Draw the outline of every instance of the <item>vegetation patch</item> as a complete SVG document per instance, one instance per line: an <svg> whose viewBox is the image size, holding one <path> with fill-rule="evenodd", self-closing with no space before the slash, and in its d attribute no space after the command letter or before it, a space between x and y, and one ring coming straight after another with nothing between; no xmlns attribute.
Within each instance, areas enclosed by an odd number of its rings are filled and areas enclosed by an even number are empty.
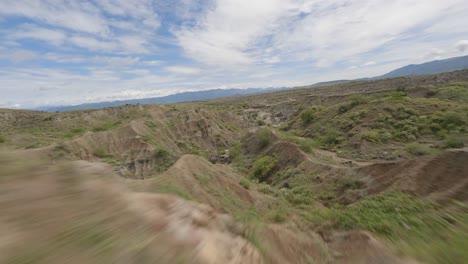
<svg viewBox="0 0 468 264"><path fill-rule="evenodd" d="M192 200L192 199L191 195L186 192L175 184L174 183L166 182L165 183L161 183L156 186L156 192L168 194L172 194L178 196L187 200Z"/></svg>
<svg viewBox="0 0 468 264"><path fill-rule="evenodd" d="M258 158L254 163L252 169L253 176L254 178L259 180L260 181L264 181L268 179L275 171L277 166L277 160L274 158L270 156L265 156Z"/></svg>
<svg viewBox="0 0 468 264"><path fill-rule="evenodd" d="M51 159L55 160L63 158L69 153L69 151L64 144L59 144L55 146L51 150L48 155Z"/></svg>
<svg viewBox="0 0 468 264"><path fill-rule="evenodd" d="M299 186L292 188L293 189L286 190L284 194L287 201L294 205L309 205L314 203L315 201L315 196L311 189L310 188L306 186Z"/></svg>
<svg viewBox="0 0 468 264"><path fill-rule="evenodd" d="M85 131L85 129L83 128L75 128L71 129L71 130L64 133L64 137L67 138L73 138L79 135L82 135Z"/></svg>
<svg viewBox="0 0 468 264"><path fill-rule="evenodd" d="M304 110L301 114L301 118L303 125L307 125L309 124L315 119L316 115L316 109L314 108L310 108L306 110Z"/></svg>
<svg viewBox="0 0 468 264"><path fill-rule="evenodd" d="M245 178L241 178L241 180L239 182L240 185L246 189L250 189L250 186L251 184L249 180Z"/></svg>
<svg viewBox="0 0 468 264"><path fill-rule="evenodd" d="M202 174L197 174L195 173L194 175L197 180L202 184L200 185L204 185L204 186L208 185L210 181L211 181L213 177L210 175L206 174L200 175Z"/></svg>
<svg viewBox="0 0 468 264"><path fill-rule="evenodd" d="M99 158L104 158L112 156L112 155L107 152L108 151L101 147L96 147L93 152L94 156L98 157Z"/></svg>
<svg viewBox="0 0 468 264"><path fill-rule="evenodd" d="M114 122L110 122L102 124L93 128L92 129L93 132L99 132L111 130L116 128L120 126L121 125L121 121L118 121Z"/></svg>
<svg viewBox="0 0 468 264"><path fill-rule="evenodd" d="M271 186L271 185L263 183L259 183L257 187L257 191L258 191L264 194L276 196L277 197L281 195L280 191L274 187Z"/></svg>
<svg viewBox="0 0 468 264"><path fill-rule="evenodd" d="M462 148L464 147L464 143L462 139L459 137L454 136L452 135L453 136L448 136L444 141L446 149L447 148Z"/></svg>
<svg viewBox="0 0 468 264"><path fill-rule="evenodd" d="M261 147L263 148L269 145L270 145L272 138L272 132L268 129L262 129L258 131L257 131L256 135L260 146Z"/></svg>
<svg viewBox="0 0 468 264"><path fill-rule="evenodd" d="M412 155L417 156L427 155L433 153L433 150L429 147L426 145L425 145L418 143L410 143L405 148L408 153Z"/></svg>
<svg viewBox="0 0 468 264"><path fill-rule="evenodd" d="M285 207L284 206L280 206L267 213L266 217L267 219L268 220L275 223L282 223L286 221L289 214L289 210Z"/></svg>
<svg viewBox="0 0 468 264"><path fill-rule="evenodd" d="M337 130L333 128L328 128L320 138L320 142L325 146L329 148L335 146L339 144L343 141L343 137L342 137L340 132Z"/></svg>
<svg viewBox="0 0 468 264"><path fill-rule="evenodd" d="M430 96L435 96L435 97L447 100L452 100L464 102L468 102L468 83L464 82L459 82L452 85L445 87L440 88L433 92Z"/></svg>

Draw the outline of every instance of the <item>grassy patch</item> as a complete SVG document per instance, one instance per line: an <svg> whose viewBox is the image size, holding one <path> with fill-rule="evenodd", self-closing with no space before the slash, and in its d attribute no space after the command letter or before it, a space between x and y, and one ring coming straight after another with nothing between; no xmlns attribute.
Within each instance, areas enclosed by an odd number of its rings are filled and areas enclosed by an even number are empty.
<svg viewBox="0 0 468 264"><path fill-rule="evenodd" d="M93 128L92 129L93 132L99 132L111 130L116 128L120 126L121 125L121 121L118 121L114 122L110 122L102 124Z"/></svg>
<svg viewBox="0 0 468 264"><path fill-rule="evenodd" d="M72 138L76 136L81 135L85 132L85 129L83 128L74 128L69 131L65 132L63 136L66 138Z"/></svg>
<svg viewBox="0 0 468 264"><path fill-rule="evenodd" d="M301 118L303 125L307 125L309 124L315 119L316 115L316 109L314 108L310 108L305 110L301 113Z"/></svg>
<svg viewBox="0 0 468 264"><path fill-rule="evenodd" d="M343 139L340 132L337 130L333 128L328 128L325 132L320 138L320 142L323 143L321 144L327 147L331 147L340 144L343 140Z"/></svg>
<svg viewBox="0 0 468 264"><path fill-rule="evenodd" d="M444 141L446 149L447 148L460 148L464 147L464 143L462 139L458 137L451 135L453 136L448 136Z"/></svg>
<svg viewBox="0 0 468 264"><path fill-rule="evenodd" d="M289 214L289 209L283 206L280 206L269 212L266 216L267 220L268 220L275 223L280 223L285 222Z"/></svg>
<svg viewBox="0 0 468 264"><path fill-rule="evenodd" d="M0 143L2 143L6 142L6 138L2 135L0 133Z"/></svg>
<svg viewBox="0 0 468 264"><path fill-rule="evenodd" d="M300 137L293 135L290 133L286 132L283 132L279 133L280 137L284 140L298 145L301 149L303 151L307 153L313 153L314 149L320 146L319 142L315 140L310 138Z"/></svg>
<svg viewBox="0 0 468 264"><path fill-rule="evenodd" d="M274 187L273 187L268 184L260 183L259 185L258 183L257 191L268 195L272 195L277 197L281 195L280 191Z"/></svg>
<svg viewBox="0 0 468 264"><path fill-rule="evenodd" d="M48 154L49 157L54 160L60 159L66 156L69 152L69 151L64 144L59 144L55 146L54 146L50 152Z"/></svg>
<svg viewBox="0 0 468 264"><path fill-rule="evenodd" d="M101 147L96 147L93 152L94 156L98 157L99 158L103 158L111 156L113 156L107 152L108 151Z"/></svg>
<svg viewBox="0 0 468 264"><path fill-rule="evenodd" d="M358 229L370 231L392 242L403 255L411 256L428 263L465 263L468 258L466 247L468 240L468 208L466 204L460 203L456 206L450 206L449 209L444 209L438 205L426 200L421 200L411 195L399 193L384 193L379 195L367 197L352 205L344 207L340 206L329 208L308 207L308 209L301 212L307 221L316 226L327 227L331 229L354 230Z"/></svg>
<svg viewBox="0 0 468 264"><path fill-rule="evenodd" d="M433 153L433 152L430 147L427 146L419 143L414 142L407 145L405 149L408 153L412 155L417 156L427 155Z"/></svg>
<svg viewBox="0 0 468 264"><path fill-rule="evenodd" d="M250 189L251 182L247 179L245 178L241 178L241 180L239 182L240 185L246 189Z"/></svg>
<svg viewBox="0 0 468 264"><path fill-rule="evenodd" d="M263 148L267 146L271 143L272 136L272 132L268 129L262 129L258 131L257 131L256 135L260 146L261 147Z"/></svg>
<svg viewBox="0 0 468 264"><path fill-rule="evenodd" d="M257 210L254 208L250 208L248 209L242 210L236 213L235 212L234 219L237 221L243 223L248 223L257 222L260 218L258 214L257 215Z"/></svg>
<svg viewBox="0 0 468 264"><path fill-rule="evenodd" d="M285 197L287 201L294 205L304 205L313 204L315 200L315 196L313 192L306 186L299 186L288 190L284 193Z"/></svg>
<svg viewBox="0 0 468 264"><path fill-rule="evenodd" d="M466 83L457 83L459 84L450 85L452 86L443 87L434 92L433 96L435 96L442 99L459 101L464 102L468 102L468 84Z"/></svg>
<svg viewBox="0 0 468 264"><path fill-rule="evenodd" d="M191 195L186 192L175 184L167 182L166 183L162 183L157 185L156 188L156 192L168 194L172 194L188 200L192 200L192 199Z"/></svg>
<svg viewBox="0 0 468 264"><path fill-rule="evenodd" d="M200 185L204 185L204 186L208 185L210 181L211 181L213 177L211 175L203 174L204 175L197 174L195 173L194 175L197 180L202 184Z"/></svg>
<svg viewBox="0 0 468 264"><path fill-rule="evenodd" d="M254 163L252 169L252 173L254 178L258 179L260 181L265 181L268 177L272 175L275 170L277 166L277 162L276 159L270 156L265 156L258 158Z"/></svg>

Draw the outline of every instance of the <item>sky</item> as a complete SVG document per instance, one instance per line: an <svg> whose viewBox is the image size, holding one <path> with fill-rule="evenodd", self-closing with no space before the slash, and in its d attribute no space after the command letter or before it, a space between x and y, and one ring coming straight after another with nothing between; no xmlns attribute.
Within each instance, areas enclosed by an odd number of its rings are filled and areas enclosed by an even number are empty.
<svg viewBox="0 0 468 264"><path fill-rule="evenodd" d="M52 105L69 105L85 103L164 96L178 92L225 88L291 87L311 84L323 81L377 76L404 65L464 55L468 55L468 1L462 0L201 0L0 0L0 108L29 108Z"/></svg>

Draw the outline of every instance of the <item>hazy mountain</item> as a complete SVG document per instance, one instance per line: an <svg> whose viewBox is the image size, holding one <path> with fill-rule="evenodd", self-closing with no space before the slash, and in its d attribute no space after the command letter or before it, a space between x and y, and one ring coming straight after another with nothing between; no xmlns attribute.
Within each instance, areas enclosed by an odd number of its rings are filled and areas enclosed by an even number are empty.
<svg viewBox="0 0 468 264"><path fill-rule="evenodd" d="M332 80L334 81L329 81L321 82L314 84L311 86L309 87L317 87L330 86L342 84L352 81L353 80Z"/></svg>
<svg viewBox="0 0 468 264"><path fill-rule="evenodd" d="M390 72L381 76L375 77L376 79L397 77L418 75L433 74L458 70L464 69L468 69L468 56L464 56L460 57L456 57L442 60L437 60L420 64L414 64L408 65Z"/></svg>
<svg viewBox="0 0 468 264"><path fill-rule="evenodd" d="M120 106L127 104L162 104L205 100L231 96L252 94L266 92L285 88L251 88L247 89L216 89L203 91L185 92L162 97L113 101L82 104L70 106L47 106L39 107L33 110L54 111L65 111L91 109ZM367 80L419 75L433 74L447 72L464 69L468 69L468 55L461 57L456 57L443 60L437 60L420 64L411 64L395 70L383 75L371 78L363 78L357 80ZM333 81L323 82L317 83L308 87L315 87L340 85L352 80L335 80Z"/></svg>
<svg viewBox="0 0 468 264"><path fill-rule="evenodd" d="M179 93L162 97L158 97L139 99L123 100L103 102L82 104L69 106L45 106L36 108L35 110L50 111L60 111L58 112L75 110L94 109L119 106L127 104L164 104L181 102L196 101L206 100L211 99L231 96L253 94L283 89L285 88L250 88L248 89L216 89L203 91L187 92Z"/></svg>

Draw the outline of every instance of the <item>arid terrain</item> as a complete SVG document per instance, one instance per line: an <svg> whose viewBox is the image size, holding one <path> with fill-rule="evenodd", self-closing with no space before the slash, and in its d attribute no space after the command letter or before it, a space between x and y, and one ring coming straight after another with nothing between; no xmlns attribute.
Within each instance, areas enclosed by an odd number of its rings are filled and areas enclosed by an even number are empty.
<svg viewBox="0 0 468 264"><path fill-rule="evenodd" d="M367 81L355 81L321 87L303 87L276 92L198 102L162 105L126 105L121 107L54 113L0 108L0 263L367 263L468 263L468 113L468 70L440 74Z"/></svg>

